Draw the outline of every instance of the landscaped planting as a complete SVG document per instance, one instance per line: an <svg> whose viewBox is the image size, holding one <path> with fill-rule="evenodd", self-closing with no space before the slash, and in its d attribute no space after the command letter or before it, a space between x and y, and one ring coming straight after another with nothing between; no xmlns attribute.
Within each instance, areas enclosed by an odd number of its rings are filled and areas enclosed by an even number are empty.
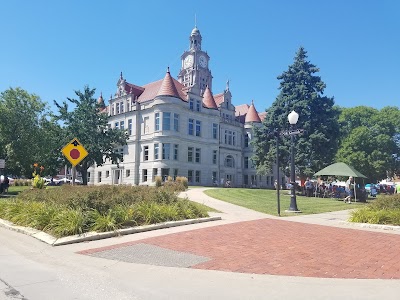
<svg viewBox="0 0 400 300"><path fill-rule="evenodd" d="M178 199L178 191L184 189L181 184L170 185L162 187L102 186L95 187L81 186L63 186L51 189L34 189L24 191L14 198L0 200L0 218L12 221L15 225L27 226L42 230L58 237L84 233L90 231L104 232L132 226L138 226L170 221L207 217L208 213L206 208L187 199Z"/></svg>
<svg viewBox="0 0 400 300"><path fill-rule="evenodd" d="M351 214L350 221L353 222L363 223L378 224L395 225L400 226L400 194L395 194L393 195L381 196L372 203L367 206L352 212Z"/></svg>

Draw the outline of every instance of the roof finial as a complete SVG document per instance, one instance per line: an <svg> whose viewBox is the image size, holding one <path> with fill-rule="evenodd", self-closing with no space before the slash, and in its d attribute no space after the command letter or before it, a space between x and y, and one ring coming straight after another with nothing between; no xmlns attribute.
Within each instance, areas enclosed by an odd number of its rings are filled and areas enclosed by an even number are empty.
<svg viewBox="0 0 400 300"><path fill-rule="evenodd" d="M226 90L229 91L229 84L230 82L228 78L226 85Z"/></svg>
<svg viewBox="0 0 400 300"><path fill-rule="evenodd" d="M167 69L167 73L170 73L170 70L168 65Z"/></svg>
<svg viewBox="0 0 400 300"><path fill-rule="evenodd" d="M123 79L123 75L121 70L120 77L121 81Z"/></svg>
<svg viewBox="0 0 400 300"><path fill-rule="evenodd" d="M195 24L195 28L197 28L197 25L196 12L194 17L195 19L194 18L195 22L194 21Z"/></svg>
<svg viewBox="0 0 400 300"><path fill-rule="evenodd" d="M251 105L254 105L254 100L252 98Z"/></svg>

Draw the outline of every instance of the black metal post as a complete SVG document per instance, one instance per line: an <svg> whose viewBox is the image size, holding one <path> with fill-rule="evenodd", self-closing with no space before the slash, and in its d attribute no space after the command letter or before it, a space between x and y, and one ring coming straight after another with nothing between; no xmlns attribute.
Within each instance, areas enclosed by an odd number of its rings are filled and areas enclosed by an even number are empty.
<svg viewBox="0 0 400 300"><path fill-rule="evenodd" d="M275 132L276 138L276 164L277 172L276 170L277 178L277 188L276 186L277 194L277 204L278 216L280 216L280 184L279 165L279 132L277 131Z"/></svg>
<svg viewBox="0 0 400 300"><path fill-rule="evenodd" d="M297 207L296 196L296 189L295 170L295 159L294 138L294 134L291 134L291 181L291 200L289 210L291 212L299 212L299 211Z"/></svg>

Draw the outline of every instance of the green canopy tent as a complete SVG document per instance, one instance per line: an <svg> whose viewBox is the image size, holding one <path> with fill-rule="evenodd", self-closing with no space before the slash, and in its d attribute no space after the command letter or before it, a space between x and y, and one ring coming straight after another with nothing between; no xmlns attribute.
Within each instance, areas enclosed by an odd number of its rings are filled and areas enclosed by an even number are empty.
<svg viewBox="0 0 400 300"><path fill-rule="evenodd" d="M330 165L326 167L314 174L314 176L350 176L354 177L367 178L366 176L361 173L351 166L348 165L342 162L338 162L340 163L335 163ZM354 185L354 194L356 200L356 194L355 183Z"/></svg>

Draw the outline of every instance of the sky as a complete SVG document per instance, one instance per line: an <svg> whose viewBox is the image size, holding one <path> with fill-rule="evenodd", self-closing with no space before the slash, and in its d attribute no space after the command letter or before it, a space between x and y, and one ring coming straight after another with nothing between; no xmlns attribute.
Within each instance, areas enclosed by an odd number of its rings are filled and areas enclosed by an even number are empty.
<svg viewBox="0 0 400 300"><path fill-rule="evenodd" d="M210 57L209 67L213 76L213 93L217 94L223 91L229 79L233 105L250 104L253 99L256 109L261 112L269 108L279 94L279 83L278 76L287 70L300 46L304 47L308 54L308 60L321 70L317 73L326 84L324 95L334 98L336 104L343 107L351 107L363 105L380 109L386 106L400 106L400 57L400 0L339 0L331 1L309 0L263 0L231 1L219 0L155 1L111 1L95 0L43 1L2 0L0 4L0 93L12 87L20 87L49 103L50 109L55 110L54 99L60 104L68 98L76 98L74 90L83 90L85 85L96 89L96 98L102 93L107 104L110 95L116 93L116 84L121 72L127 81L140 86L163 78L168 66L173 77L177 78L181 63L181 56L189 47L189 36L196 24L202 36L202 48Z"/></svg>

